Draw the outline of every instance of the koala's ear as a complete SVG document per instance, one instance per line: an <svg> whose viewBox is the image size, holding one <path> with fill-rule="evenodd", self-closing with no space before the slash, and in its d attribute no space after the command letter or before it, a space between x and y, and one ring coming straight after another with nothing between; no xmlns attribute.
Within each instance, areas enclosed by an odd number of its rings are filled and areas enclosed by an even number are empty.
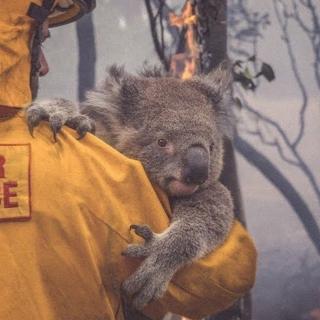
<svg viewBox="0 0 320 320"><path fill-rule="evenodd" d="M87 103L91 103L96 109L101 108L104 112L121 118L129 112L132 112L132 107L138 98L139 90L138 91L139 78L129 74L125 71L123 66L113 65L107 69L107 76L104 82L98 86L95 90L89 91L87 94Z"/></svg>
<svg viewBox="0 0 320 320"><path fill-rule="evenodd" d="M129 74L125 71L123 66L112 65L107 71L107 76L104 82L99 85L96 89L87 92L86 97L86 101L81 105L83 105L82 109L91 117L97 121L103 122L107 128L114 127L123 125L126 121L127 115L133 112L134 105L138 97L139 92L137 86L138 82L139 82L137 78Z"/></svg>
<svg viewBox="0 0 320 320"><path fill-rule="evenodd" d="M125 135L132 134L135 132L135 123L133 122L134 116L132 116L135 112L139 103L139 94L142 84L139 77L133 76L124 71L124 67L113 65L108 69L107 76L104 82L99 85L96 89L87 92L85 101L81 107L83 113L96 121L97 129L99 132L99 136L106 140L112 145L117 145Z"/></svg>
<svg viewBox="0 0 320 320"><path fill-rule="evenodd" d="M226 96L231 95L231 86L233 78L232 77L232 71L227 63L222 63L215 69L208 74L198 77L204 87L209 98L211 98L213 102L218 102L222 100Z"/></svg>
<svg viewBox="0 0 320 320"><path fill-rule="evenodd" d="M135 77L129 74L125 71L123 66L112 65L112 66L108 68L107 72L107 76L104 85L104 89L110 93L114 95L114 98L119 98L128 96L133 95L129 98L134 98L138 93L135 87L134 83Z"/></svg>
<svg viewBox="0 0 320 320"><path fill-rule="evenodd" d="M105 114L109 111L112 115L118 113L118 106L113 100L119 95L122 85L123 80L125 77L125 72L123 67L112 65L107 71L107 76L104 82L100 83L95 89L86 92L86 100L82 105L89 108L91 116L97 117L101 114Z"/></svg>
<svg viewBox="0 0 320 320"><path fill-rule="evenodd" d="M233 78L231 68L228 63L224 62L214 70L208 74L195 77L192 81L195 81L197 87L202 93L206 95L211 102L212 106L216 113L217 117L217 123L221 133L226 136L230 138L233 136L234 121L234 117L232 111L232 95L231 87Z"/></svg>

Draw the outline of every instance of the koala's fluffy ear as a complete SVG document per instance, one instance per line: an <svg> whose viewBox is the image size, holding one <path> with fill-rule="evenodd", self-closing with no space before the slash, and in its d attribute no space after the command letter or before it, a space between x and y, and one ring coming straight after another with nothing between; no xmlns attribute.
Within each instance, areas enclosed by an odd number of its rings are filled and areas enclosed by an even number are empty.
<svg viewBox="0 0 320 320"><path fill-rule="evenodd" d="M103 136L112 135L111 140L109 136L108 139L112 144L120 133L125 131L128 126L132 126L127 121L129 116L134 110L136 102L139 92L137 86L139 83L139 79L125 72L124 67L120 66L112 65L108 70L106 79L102 84L95 89L87 93L86 100L82 105L82 112L95 120L103 132L99 134Z"/></svg>
<svg viewBox="0 0 320 320"><path fill-rule="evenodd" d="M232 105L231 86L233 78L231 70L227 63L223 63L218 67L209 73L210 74L195 77L193 81L196 81L198 89L204 94L206 95L211 102L217 116L217 123L221 133L227 137L232 138L234 129L234 119L232 111Z"/></svg>
<svg viewBox="0 0 320 320"><path fill-rule="evenodd" d="M86 95L86 101L84 106L90 106L90 115L95 119L104 119L110 121L122 122L128 112L131 112L130 107L135 101L138 95L138 90L135 85L138 80L133 76L125 72L124 67L122 66L112 65L107 71L107 76L105 80L98 88L88 92Z"/></svg>
<svg viewBox="0 0 320 320"><path fill-rule="evenodd" d="M124 107L129 107L130 104L136 100L139 92L136 86L138 79L131 75L126 72L125 71L123 66L112 65L108 70L108 75L105 81L103 89L108 93L109 93L111 102L117 102L117 108L122 107L121 113L125 113L127 111L122 109Z"/></svg>

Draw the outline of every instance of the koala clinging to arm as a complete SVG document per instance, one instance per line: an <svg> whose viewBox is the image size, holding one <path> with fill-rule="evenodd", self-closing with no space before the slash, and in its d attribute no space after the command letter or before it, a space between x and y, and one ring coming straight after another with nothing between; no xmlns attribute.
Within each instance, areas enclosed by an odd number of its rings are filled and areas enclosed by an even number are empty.
<svg viewBox="0 0 320 320"><path fill-rule="evenodd" d="M65 123L77 129L81 135L91 128L91 119L95 121L98 136L127 156L141 161L150 179L164 190L168 195L172 210L172 218L170 226L162 233L156 234L146 225L134 225L130 227L145 240L144 244L130 244L123 255L145 259L135 273L124 282L123 287L126 293L133 296L133 305L139 310L152 300L162 296L175 273L186 264L205 255L221 244L225 239L231 228L233 220L233 205L230 193L218 180L223 166L223 137L231 132L230 116L228 112L230 101L230 74L221 67L208 75L184 81L171 77L164 77L156 70L145 70L138 76L129 75L121 68L113 66L109 71L108 77L100 87L88 93L87 101L81 106L80 116L70 103L63 100L57 100L43 104L36 103L29 108L28 117L30 128L38 124L40 119L49 119L53 130L57 131Z"/></svg>

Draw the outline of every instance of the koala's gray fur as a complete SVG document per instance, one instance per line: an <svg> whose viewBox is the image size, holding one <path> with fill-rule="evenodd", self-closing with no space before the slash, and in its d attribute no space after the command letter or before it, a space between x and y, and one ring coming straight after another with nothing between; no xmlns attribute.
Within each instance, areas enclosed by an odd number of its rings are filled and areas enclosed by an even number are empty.
<svg viewBox="0 0 320 320"><path fill-rule="evenodd" d="M146 240L144 245L131 244L124 253L128 256L145 258L138 270L122 285L127 294L133 296L133 304L138 310L152 300L160 298L164 293L171 278L181 267L195 259L199 259L220 245L225 239L231 227L233 219L233 203L229 192L218 180L223 166L223 137L230 134L231 129L229 112L230 82L230 74L221 67L209 75L184 81L170 77L163 77L158 69L146 69L138 76L129 75L121 68L112 66L105 81L99 88L88 93L87 99L81 108L81 113L96 122L98 136L129 157L140 160L151 180L162 188L168 194L172 210L172 221L167 230L160 234L156 234L147 226L132 226L135 232ZM55 123L52 128L57 131L64 122L71 122L80 115L75 112L70 118L69 104L57 99L54 103L61 122L57 129ZM28 118L31 128L39 119L35 112L44 104L37 103L29 109ZM90 121L82 117L77 128L83 126L90 127ZM196 170L203 175L204 179L199 179L191 170ZM50 117L42 114L41 118ZM60 116L64 112L66 116Z"/></svg>

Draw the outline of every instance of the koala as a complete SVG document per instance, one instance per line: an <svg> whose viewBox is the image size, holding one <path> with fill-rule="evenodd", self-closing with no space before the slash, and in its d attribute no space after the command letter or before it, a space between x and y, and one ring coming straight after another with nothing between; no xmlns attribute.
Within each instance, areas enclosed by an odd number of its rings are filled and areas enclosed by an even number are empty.
<svg viewBox="0 0 320 320"><path fill-rule="evenodd" d="M62 99L41 103L34 103L27 111L28 122L31 131L43 118L49 121L55 136L62 126L66 124L76 129L81 137L88 131L93 131L95 122L97 136L127 156L141 161L151 181L161 187L168 196L172 210L172 218L169 226L163 233L156 233L147 225L133 225L129 228L145 240L143 244L130 244L123 254L129 257L144 259L138 269L123 284L123 291L132 298L132 304L138 311L151 301L163 296L171 279L177 271L187 264L206 255L223 243L231 228L233 221L233 202L229 191L218 181L223 165L223 140L232 130L232 123L230 113L230 87L231 77L228 71L220 67L208 75L198 76L185 81L172 77L162 75L158 69L145 69L138 75L127 74L122 67L112 66L104 82L98 87L87 94L87 100L80 106L81 113L77 112L77 107L70 102Z"/></svg>

